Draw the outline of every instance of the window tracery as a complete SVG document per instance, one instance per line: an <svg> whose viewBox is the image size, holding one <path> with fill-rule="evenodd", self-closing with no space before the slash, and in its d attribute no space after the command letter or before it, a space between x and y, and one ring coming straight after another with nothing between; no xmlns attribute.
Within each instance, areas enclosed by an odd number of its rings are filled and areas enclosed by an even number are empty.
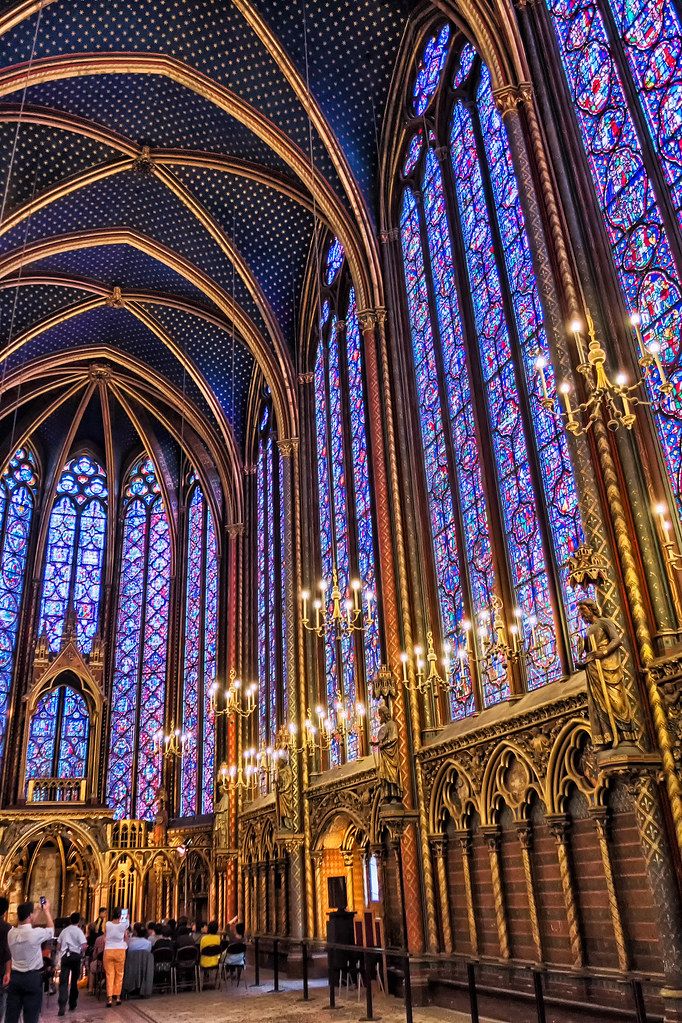
<svg viewBox="0 0 682 1023"><path fill-rule="evenodd" d="M182 762L180 804L180 816L211 813L213 809L215 744L215 718L211 701L211 690L216 678L217 605L218 568L215 530L211 511L198 483L193 479L188 507L186 540L187 546L184 622L183 716L182 731L190 737Z"/></svg>
<svg viewBox="0 0 682 1023"><path fill-rule="evenodd" d="M69 460L60 477L49 521L43 580L39 632L46 634L50 650L59 650L67 615L71 610L74 614L76 639L81 652L89 653L99 625L101 582L106 537L107 491L106 475L102 467L87 453Z"/></svg>
<svg viewBox="0 0 682 1023"><path fill-rule="evenodd" d="M26 779L43 778L78 779L86 776L90 727L90 720L87 705L84 696L69 685L60 685L41 696L31 718L26 759Z"/></svg>
<svg viewBox="0 0 682 1023"><path fill-rule="evenodd" d="M337 270L336 285L323 300L314 376L318 503L321 571L330 592L333 570L337 570L339 586L343 594L349 594L352 580L358 577L366 590L374 594L376 588L375 541L365 401L362 341L354 287L347 288ZM379 627L376 614L361 635L344 632L339 639L330 631L324 638L324 654L327 710L333 722L339 700L349 709L358 704L364 707L367 681L376 675L381 659ZM348 735L344 750L338 733L331 738L330 759L332 764L339 764L343 756L352 761L363 752L357 722ZM332 241L327 259L327 268L338 243ZM329 273L325 270L324 281L329 282ZM374 715L370 713L370 722L374 728Z"/></svg>
<svg viewBox="0 0 682 1023"><path fill-rule="evenodd" d="M164 728L171 558L170 529L154 465L151 459L144 457L133 466L124 489L123 506L123 534L111 706L110 741L107 799L116 819L135 817L150 820L155 796L162 781L161 757L155 750L155 736Z"/></svg>
<svg viewBox="0 0 682 1023"><path fill-rule="evenodd" d="M32 451L24 447L15 451L0 479L0 761L4 750L7 716L14 672L17 639L25 581L28 547L38 482L36 461Z"/></svg>
<svg viewBox="0 0 682 1023"><path fill-rule="evenodd" d="M509 661L498 651L486 652L486 639L496 637L500 601L527 652L524 666L525 682L531 689L562 675L570 636L578 630L577 606L567 578L566 560L584 539L573 472L564 435L551 418L541 413L533 362L548 351L541 304L506 129L493 101L490 74L470 44L460 38L440 67L435 88L442 92L437 112L415 124L406 144L400 217L403 260L442 634L457 652L450 712L457 718L472 713L479 701L488 706L510 696L512 682ZM558 606L562 606L567 626L564 635ZM554 379L547 381L556 402Z"/></svg>

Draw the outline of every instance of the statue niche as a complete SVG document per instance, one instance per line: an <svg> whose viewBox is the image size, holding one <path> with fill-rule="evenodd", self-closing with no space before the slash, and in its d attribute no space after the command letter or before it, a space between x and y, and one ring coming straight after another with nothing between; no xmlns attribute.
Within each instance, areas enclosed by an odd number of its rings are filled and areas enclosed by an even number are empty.
<svg viewBox="0 0 682 1023"><path fill-rule="evenodd" d="M593 745L598 749L614 749L624 743L637 743L638 732L628 694L625 687L625 672L623 664L623 643L616 622L603 615L600 607L595 600L585 599L578 603L579 612L587 627L581 639L582 659L576 666L585 670L586 675L589 719Z"/></svg>

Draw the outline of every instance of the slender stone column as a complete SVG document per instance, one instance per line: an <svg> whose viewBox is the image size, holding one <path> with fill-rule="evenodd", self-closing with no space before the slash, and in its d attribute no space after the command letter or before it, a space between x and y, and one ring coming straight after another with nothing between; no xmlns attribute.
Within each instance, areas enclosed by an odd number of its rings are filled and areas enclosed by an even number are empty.
<svg viewBox="0 0 682 1023"><path fill-rule="evenodd" d="M456 833L460 844L462 855L462 865L464 882L471 953L474 957L479 955L479 947L471 871L472 845L472 838L471 833L467 828Z"/></svg>
<svg viewBox="0 0 682 1023"><path fill-rule="evenodd" d="M555 839L556 843L562 888L569 932L569 938L574 968L581 969L584 965L584 948L578 906L576 898L574 877L571 864L569 843L570 821L565 817L549 817L548 822L549 830Z"/></svg>
<svg viewBox="0 0 682 1023"><path fill-rule="evenodd" d="M483 829L489 853L493 893L499 944L501 958L510 959L510 947L507 916L501 878L500 859L500 834L498 826Z"/></svg>
<svg viewBox="0 0 682 1023"><path fill-rule="evenodd" d="M323 939L325 936L322 883L323 850L316 850L311 855L313 867L315 886L315 912L316 936Z"/></svg>
<svg viewBox="0 0 682 1023"><path fill-rule="evenodd" d="M443 951L448 954L452 953L454 948L452 931L450 903L447 870L447 863L448 841L445 835L430 836L430 844L435 858L436 868L436 874L440 912L441 927L443 946Z"/></svg>
<svg viewBox="0 0 682 1023"><path fill-rule="evenodd" d="M532 826L526 821L516 824L517 835L520 843L522 860L526 885L531 930L535 947L537 962L541 963L543 959L543 953L537 905L531 859L532 837Z"/></svg>
<svg viewBox="0 0 682 1023"><path fill-rule="evenodd" d="M346 853L343 858L345 871L347 895L347 907L351 912L356 912L354 885L354 857L352 853Z"/></svg>

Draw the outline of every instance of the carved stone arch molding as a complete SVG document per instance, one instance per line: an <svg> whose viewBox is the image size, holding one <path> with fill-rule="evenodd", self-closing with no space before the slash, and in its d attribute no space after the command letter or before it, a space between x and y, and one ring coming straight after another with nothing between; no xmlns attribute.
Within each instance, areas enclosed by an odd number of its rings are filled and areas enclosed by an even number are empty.
<svg viewBox="0 0 682 1023"><path fill-rule="evenodd" d="M89 717L89 736L86 773L87 796L93 798L99 790L99 779L98 775L102 725L106 700L103 689L103 662L96 643L87 661L82 655L74 639L70 638L53 661L49 659L48 653L41 642L37 645L33 671L33 678L28 691L24 696L23 732L20 755L20 797L25 797L27 781L27 766L26 761L31 721L41 699L48 693L62 685L69 685L84 697Z"/></svg>
<svg viewBox="0 0 682 1023"><path fill-rule="evenodd" d="M472 813L481 813L475 787L471 778L461 764L454 760L447 760L441 766L434 780L431 793L430 808L430 823L429 830L432 835L442 834L445 830L448 816L452 819L457 829L465 828Z"/></svg>
<svg viewBox="0 0 682 1023"><path fill-rule="evenodd" d="M360 791L352 790L331 793L319 802L311 806L312 841L310 846L313 850L318 849L335 818L346 817L352 826L365 835L372 844L377 842L380 829L378 820L379 802L379 790L364 789Z"/></svg>
<svg viewBox="0 0 682 1023"><path fill-rule="evenodd" d="M512 812L516 821L525 819L527 805L534 792L542 798L542 785L532 761L522 748L509 740L505 740L495 750L489 759L484 773L480 799L482 824L493 825L497 823L498 812L503 802Z"/></svg>
<svg viewBox="0 0 682 1023"><path fill-rule="evenodd" d="M548 814L565 814L571 791L574 787L584 795L591 806L601 806L607 795L608 781L599 771L588 725L583 719L573 719L566 723L557 736L551 751L546 775L544 800Z"/></svg>
<svg viewBox="0 0 682 1023"><path fill-rule="evenodd" d="M0 869L0 889L4 892L10 891L14 885L13 876L18 868L22 868L24 885L27 879L26 852L34 841L39 847L49 840L67 839L77 851L80 858L88 870L88 882L91 888L96 891L100 889L106 876L102 851L103 847L103 839L96 828L92 828L91 822L87 825L75 821L46 817L28 824L18 821L9 827L2 836L0 847L2 862Z"/></svg>

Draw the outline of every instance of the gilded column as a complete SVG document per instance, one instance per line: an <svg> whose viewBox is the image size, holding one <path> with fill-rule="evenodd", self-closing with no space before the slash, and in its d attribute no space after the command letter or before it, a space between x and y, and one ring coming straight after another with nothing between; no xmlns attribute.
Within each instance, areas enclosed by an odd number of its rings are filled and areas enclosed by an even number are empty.
<svg viewBox="0 0 682 1023"><path fill-rule="evenodd" d="M471 832L467 829L459 830L456 834L460 844L462 856L462 865L467 913L468 924L471 952L472 956L478 956L479 952L478 938L471 872L472 844Z"/></svg>
<svg viewBox="0 0 682 1023"><path fill-rule="evenodd" d="M347 907L350 911L355 912L354 871L354 857L352 853L346 853L343 858L345 871L347 895Z"/></svg>
<svg viewBox="0 0 682 1023"><path fill-rule="evenodd" d="M324 939L326 934L324 923L323 882L323 858L324 854L323 850L315 850L311 855L311 859L313 866L315 885L315 929L317 937Z"/></svg>
<svg viewBox="0 0 682 1023"><path fill-rule="evenodd" d="M435 858L438 893L440 908L441 929L443 944L443 951L447 954L451 954L454 948L452 931L450 903L447 870L447 863L448 841L446 835L431 835L430 844Z"/></svg>
<svg viewBox="0 0 682 1023"><path fill-rule="evenodd" d="M563 894L568 926L570 944L574 968L581 969L584 965L584 950L573 873L570 860L569 837L570 821L565 817L553 817L548 819L549 829L555 839Z"/></svg>
<svg viewBox="0 0 682 1023"><path fill-rule="evenodd" d="M388 664L394 669L399 664L402 650L401 625L405 644L411 647L412 643L402 523L398 494L399 488L385 330L385 310L366 310L358 313L363 334L368 396L368 418L371 434L381 576L381 595ZM411 753L420 748L420 715L416 689L409 689L411 731L408 727L403 689L399 682L393 708L400 739L399 751L403 801L408 810L416 805L419 816L419 829L412 822L405 828L401 840L401 858L405 888L409 895L405 909L407 921L407 942L411 951L421 951L425 945L421 910L422 890L425 898L428 948L435 953L437 947L437 931L432 869L428 841L428 825L421 768L417 761L415 768L417 795L412 791ZM393 557L397 559L400 584L399 596ZM384 415L386 423L386 445L384 441ZM377 346L381 361L380 368L377 359ZM421 842L421 871L419 849Z"/></svg>
<svg viewBox="0 0 682 1023"><path fill-rule="evenodd" d="M543 963L543 952L537 905L531 859L532 837L532 828L530 824L524 821L516 824L517 835L520 843L522 860L527 893L530 923L533 940L535 946L537 963Z"/></svg>
<svg viewBox="0 0 682 1023"><path fill-rule="evenodd" d="M590 811L597 832L604 875L608 896L609 908L617 951L619 967L622 972L627 973L630 968L625 936L623 927L620 907L614 882L612 861L609 840L609 812L607 808L600 807Z"/></svg>
<svg viewBox="0 0 682 1023"><path fill-rule="evenodd" d="M506 908L501 876L500 859L500 834L498 826L483 829L484 836L488 846L490 862L492 886L500 951L501 958L510 959L510 946Z"/></svg>

